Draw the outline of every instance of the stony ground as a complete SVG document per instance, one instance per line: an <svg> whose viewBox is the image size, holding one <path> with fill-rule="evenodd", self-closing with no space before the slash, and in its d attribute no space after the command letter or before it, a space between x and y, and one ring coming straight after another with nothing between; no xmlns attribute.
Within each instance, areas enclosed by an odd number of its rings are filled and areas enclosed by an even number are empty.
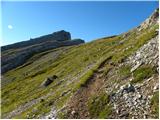
<svg viewBox="0 0 160 120"><path fill-rule="evenodd" d="M65 118L84 118L82 119L88 118L92 118L89 111L87 102L89 101L90 97L100 93L105 89L107 95L109 94L110 98L109 96L110 101L109 103L112 107L112 114L107 117L108 118L115 119L119 119L119 118L123 119L130 118L137 119L139 118L144 119L153 118L157 117L153 114L152 115L151 101L153 94L159 90L158 77L158 68L159 70L158 61L158 52L159 54L158 47L158 36L156 36L156 37L152 39L146 44L140 48L132 55L125 59L122 63L117 66L112 65L111 61L106 61L100 67L97 72L94 73L92 77L88 80L87 84L80 89L75 93L71 99L67 104L66 108L62 108L67 110L68 111L63 110L63 112L66 112ZM131 83L134 79L133 74L133 72L141 66L145 66L143 65L150 65L154 67L155 67L155 69L156 73L140 82L136 83ZM130 74L129 76L123 77L117 76L118 71L120 67L125 65L130 65L131 67L129 72ZM110 68L105 76L104 77L103 69L109 64ZM116 79L118 80L112 84L112 80L113 80Z"/></svg>

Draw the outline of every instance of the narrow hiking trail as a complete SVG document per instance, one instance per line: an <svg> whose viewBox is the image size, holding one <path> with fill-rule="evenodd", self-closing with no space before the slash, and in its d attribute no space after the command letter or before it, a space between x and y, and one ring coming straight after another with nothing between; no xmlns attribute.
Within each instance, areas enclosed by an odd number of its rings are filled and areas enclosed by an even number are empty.
<svg viewBox="0 0 160 120"><path fill-rule="evenodd" d="M102 63L101 64L98 69L87 82L85 86L81 87L73 96L69 102L68 104L69 110L67 113L68 117L68 118L73 119L80 118L82 119L91 118L89 113L87 103L90 97L96 95L101 92L101 91L103 88L104 83L105 79L104 77L103 79L103 74L102 70L105 65L110 63L108 59L106 60Z"/></svg>

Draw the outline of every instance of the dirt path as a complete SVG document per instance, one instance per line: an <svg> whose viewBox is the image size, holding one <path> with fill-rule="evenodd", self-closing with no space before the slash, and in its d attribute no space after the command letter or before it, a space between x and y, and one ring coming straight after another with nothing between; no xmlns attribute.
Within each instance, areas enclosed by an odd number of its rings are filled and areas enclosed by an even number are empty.
<svg viewBox="0 0 160 120"><path fill-rule="evenodd" d="M108 60L104 61L106 62L101 63L100 67L98 69L88 81L86 85L80 88L74 95L71 99L68 104L69 108L69 110L67 114L68 118L75 119L77 118L82 119L90 118L89 112L88 110L87 103L90 97L96 94L98 94L103 87L104 83L104 80L102 76L101 78L102 74L101 72L100 72L103 67L104 67L107 62L108 64Z"/></svg>

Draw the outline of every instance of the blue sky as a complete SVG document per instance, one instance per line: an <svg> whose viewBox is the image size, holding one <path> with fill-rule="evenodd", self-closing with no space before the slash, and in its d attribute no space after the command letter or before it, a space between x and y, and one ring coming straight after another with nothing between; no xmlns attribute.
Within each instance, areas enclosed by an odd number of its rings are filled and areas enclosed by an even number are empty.
<svg viewBox="0 0 160 120"><path fill-rule="evenodd" d="M81 38L88 42L95 39L108 36L122 33L127 31L132 28L137 26L147 18L154 10L154 9L158 7L158 1L148 1L138 2L140 1L134 2L114 2L116 1L109 2L105 1L97 2L99 1L91 2L83 2L85 1L79 2L63 2L65 1L55 2L52 1L48 2L5 2L3 0L2 5L2 44L4 45L26 40L47 34L53 33L55 31L61 30L65 30L70 32L73 38Z"/></svg>

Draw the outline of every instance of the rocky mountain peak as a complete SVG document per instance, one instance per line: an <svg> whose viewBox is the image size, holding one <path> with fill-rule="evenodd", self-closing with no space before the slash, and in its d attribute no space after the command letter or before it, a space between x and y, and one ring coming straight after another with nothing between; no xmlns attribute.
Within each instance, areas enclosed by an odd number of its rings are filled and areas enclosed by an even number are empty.
<svg viewBox="0 0 160 120"><path fill-rule="evenodd" d="M65 31L66 30L62 30L50 34L41 36L36 38L31 39L27 41L24 41L8 45L4 46L1 47L2 52L5 52L6 52L7 53L2 55L2 67L1 72L4 73L16 67L21 65L27 61L27 59L28 59L34 55L32 54L35 54L46 51L51 49L55 49L61 47L67 46L78 45L84 43L85 41L81 39L77 39L71 40L71 35L70 33ZM13 49L14 49L14 54L10 54L10 51ZM15 64L12 64L10 63L14 61ZM8 52L5 51L9 51L9 52Z"/></svg>
<svg viewBox="0 0 160 120"><path fill-rule="evenodd" d="M157 8L149 18L151 22L157 22L158 24L159 16L159 8Z"/></svg>
<svg viewBox="0 0 160 120"><path fill-rule="evenodd" d="M19 42L12 44L4 46L1 47L1 50L4 51L9 49L13 49L22 48L28 46L42 43L47 42L63 41L67 41L71 40L71 35L70 33L63 30L59 31L58 31L51 34L45 35L35 38L31 38L30 40Z"/></svg>
<svg viewBox="0 0 160 120"><path fill-rule="evenodd" d="M55 39L56 37L56 40L62 41L67 40L71 40L71 34L68 32L64 30L62 30L52 33L52 37L53 35Z"/></svg>
<svg viewBox="0 0 160 120"><path fill-rule="evenodd" d="M159 8L157 8L152 14L149 18L148 18L138 27L139 29L140 32L142 29L145 29L154 24L158 24L159 18Z"/></svg>

